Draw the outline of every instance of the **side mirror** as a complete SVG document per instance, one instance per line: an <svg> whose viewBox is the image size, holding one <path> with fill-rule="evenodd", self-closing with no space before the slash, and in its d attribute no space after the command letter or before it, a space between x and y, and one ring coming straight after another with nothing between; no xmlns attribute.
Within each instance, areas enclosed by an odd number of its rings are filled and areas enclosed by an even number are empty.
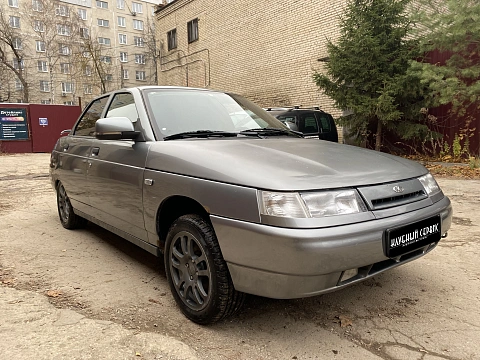
<svg viewBox="0 0 480 360"><path fill-rule="evenodd" d="M64 129L66 130L62 130L60 134L60 136L66 136L70 134L71 133L71 129Z"/></svg>
<svg viewBox="0 0 480 360"><path fill-rule="evenodd" d="M135 130L132 122L126 117L112 117L110 118L106 118L98 119L95 124L95 135L97 139L104 140L116 140L125 139L134 140L138 138L141 133Z"/></svg>

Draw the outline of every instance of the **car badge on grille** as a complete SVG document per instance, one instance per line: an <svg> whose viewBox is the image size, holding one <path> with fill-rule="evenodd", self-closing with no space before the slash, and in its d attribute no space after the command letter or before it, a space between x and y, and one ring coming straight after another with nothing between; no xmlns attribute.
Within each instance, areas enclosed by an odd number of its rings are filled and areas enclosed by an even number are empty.
<svg viewBox="0 0 480 360"><path fill-rule="evenodd" d="M404 188L400 186L394 186L393 189L394 192L398 193L402 193L404 190Z"/></svg>

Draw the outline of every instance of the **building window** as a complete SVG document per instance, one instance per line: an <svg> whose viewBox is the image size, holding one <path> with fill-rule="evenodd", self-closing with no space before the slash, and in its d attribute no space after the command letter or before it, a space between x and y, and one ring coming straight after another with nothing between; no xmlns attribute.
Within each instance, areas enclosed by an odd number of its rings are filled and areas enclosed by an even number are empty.
<svg viewBox="0 0 480 360"><path fill-rule="evenodd" d="M109 20L101 19L97 19L97 22L98 26L105 27L109 27Z"/></svg>
<svg viewBox="0 0 480 360"><path fill-rule="evenodd" d="M62 82L62 93L72 93L74 89L74 84L71 82Z"/></svg>
<svg viewBox="0 0 480 360"><path fill-rule="evenodd" d="M135 63L138 64L145 64L145 55L143 54L135 54Z"/></svg>
<svg viewBox="0 0 480 360"><path fill-rule="evenodd" d="M120 61L123 62L127 62L128 60L128 56L126 52L120 52Z"/></svg>
<svg viewBox="0 0 480 360"><path fill-rule="evenodd" d="M118 26L121 27L126 27L126 21L125 17L118 16L117 18L118 20Z"/></svg>
<svg viewBox="0 0 480 360"><path fill-rule="evenodd" d="M32 0L32 7L33 11L42 12L43 12L43 5L42 1L38 0Z"/></svg>
<svg viewBox="0 0 480 360"><path fill-rule="evenodd" d="M36 43L36 51L39 52L45 52L45 43L46 42L37 40Z"/></svg>
<svg viewBox="0 0 480 360"><path fill-rule="evenodd" d="M89 29L87 28L80 28L79 30L80 36L81 38L88 39L89 37Z"/></svg>
<svg viewBox="0 0 480 360"><path fill-rule="evenodd" d="M136 80L143 81L147 80L146 79L145 71L136 71Z"/></svg>
<svg viewBox="0 0 480 360"><path fill-rule="evenodd" d="M23 71L24 67L24 63L23 59L19 60L16 58L14 58L13 61L13 65L14 69L18 70L22 69Z"/></svg>
<svg viewBox="0 0 480 360"><path fill-rule="evenodd" d="M125 34L119 34L119 43L123 45L126 45L127 43L127 35Z"/></svg>
<svg viewBox="0 0 480 360"><path fill-rule="evenodd" d="M129 73L127 69L123 69L122 74L123 79L129 79Z"/></svg>
<svg viewBox="0 0 480 360"><path fill-rule="evenodd" d="M143 7L141 3L132 2L132 12L135 13L143 13Z"/></svg>
<svg viewBox="0 0 480 360"><path fill-rule="evenodd" d="M20 17L14 16L10 16L9 21L11 27L14 28L20 28Z"/></svg>
<svg viewBox="0 0 480 360"><path fill-rule="evenodd" d="M70 26L62 24L57 24L57 34L64 36L70 36Z"/></svg>
<svg viewBox="0 0 480 360"><path fill-rule="evenodd" d="M56 15L62 16L65 17L69 17L69 7L65 5L58 5L56 8Z"/></svg>
<svg viewBox="0 0 480 360"><path fill-rule="evenodd" d="M198 32L198 18L195 19L187 23L188 37L188 43L190 43L198 40L199 35Z"/></svg>
<svg viewBox="0 0 480 360"><path fill-rule="evenodd" d="M125 0L117 0L117 8L120 9L124 9L125 5Z"/></svg>
<svg viewBox="0 0 480 360"><path fill-rule="evenodd" d="M22 42L20 38L13 38L12 40L13 48L17 50L21 50L22 48Z"/></svg>
<svg viewBox="0 0 480 360"><path fill-rule="evenodd" d="M96 3L97 8L109 9L108 8L108 2L104 1L97 0Z"/></svg>
<svg viewBox="0 0 480 360"><path fill-rule="evenodd" d="M47 105L45 104L51 104L51 100L49 99L47 100L41 100L41 104Z"/></svg>
<svg viewBox="0 0 480 360"><path fill-rule="evenodd" d="M64 104L63 105L71 106L75 105L73 103L73 101L66 101L62 103Z"/></svg>
<svg viewBox="0 0 480 360"><path fill-rule="evenodd" d="M70 48L66 45L64 44L59 44L59 53L60 55L64 55L66 56L71 54Z"/></svg>
<svg viewBox="0 0 480 360"><path fill-rule="evenodd" d="M43 92L49 92L50 90L50 86L49 81L41 80L40 81L40 91Z"/></svg>
<svg viewBox="0 0 480 360"><path fill-rule="evenodd" d="M112 60L110 56L101 56L100 59L100 61L105 62L103 63L111 64Z"/></svg>
<svg viewBox="0 0 480 360"><path fill-rule="evenodd" d="M91 85L84 85L84 94L92 94L93 92L93 86Z"/></svg>
<svg viewBox="0 0 480 360"><path fill-rule="evenodd" d="M78 9L78 15L81 20L87 20L87 13L86 9Z"/></svg>
<svg viewBox="0 0 480 360"><path fill-rule="evenodd" d="M8 6L18 8L18 0L8 0Z"/></svg>
<svg viewBox="0 0 480 360"><path fill-rule="evenodd" d="M137 30L143 30L143 22L142 20L138 20L134 19L133 22L133 28Z"/></svg>
<svg viewBox="0 0 480 360"><path fill-rule="evenodd" d="M107 38L99 37L98 39L98 43L102 45L105 45L110 46L111 44L111 42L109 38Z"/></svg>
<svg viewBox="0 0 480 360"><path fill-rule="evenodd" d="M106 81L113 81L113 75L111 74L105 74L104 79Z"/></svg>
<svg viewBox="0 0 480 360"><path fill-rule="evenodd" d="M84 75L87 76L91 76L92 74L92 69L90 65L85 65L84 70Z"/></svg>
<svg viewBox="0 0 480 360"><path fill-rule="evenodd" d="M138 47L143 47L144 45L144 41L142 37L140 37L134 36L134 45Z"/></svg>
<svg viewBox="0 0 480 360"><path fill-rule="evenodd" d="M15 89L16 91L20 91L24 88L22 83L18 78L16 79L15 80ZM18 101L16 102L20 102L22 101Z"/></svg>
<svg viewBox="0 0 480 360"><path fill-rule="evenodd" d="M61 63L60 65L60 69L61 73L66 74L70 74L70 64L68 63Z"/></svg>
<svg viewBox="0 0 480 360"><path fill-rule="evenodd" d="M177 36L176 29L174 29L167 32L167 39L168 51L172 50L177 48Z"/></svg>
<svg viewBox="0 0 480 360"><path fill-rule="evenodd" d="M45 27L43 22L38 20L34 20L34 31L39 32L43 32L45 31Z"/></svg>
<svg viewBox="0 0 480 360"><path fill-rule="evenodd" d="M39 60L41 61L37 61L37 65L39 73L40 72L48 72L47 62L45 61Z"/></svg>

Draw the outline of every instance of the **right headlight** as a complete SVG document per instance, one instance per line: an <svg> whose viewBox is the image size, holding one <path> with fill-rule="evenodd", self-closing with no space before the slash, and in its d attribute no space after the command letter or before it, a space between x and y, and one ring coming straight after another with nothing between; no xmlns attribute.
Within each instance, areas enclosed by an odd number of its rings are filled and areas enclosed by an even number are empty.
<svg viewBox="0 0 480 360"><path fill-rule="evenodd" d="M356 190L350 189L343 190L301 193L286 193L263 191L260 192L261 203L260 210L261 214L274 216L294 218L317 218L358 213L367 211L366 206Z"/></svg>
<svg viewBox="0 0 480 360"><path fill-rule="evenodd" d="M429 173L419 178L419 180L422 184L428 196L432 196L440 192L441 190L439 186L433 176Z"/></svg>

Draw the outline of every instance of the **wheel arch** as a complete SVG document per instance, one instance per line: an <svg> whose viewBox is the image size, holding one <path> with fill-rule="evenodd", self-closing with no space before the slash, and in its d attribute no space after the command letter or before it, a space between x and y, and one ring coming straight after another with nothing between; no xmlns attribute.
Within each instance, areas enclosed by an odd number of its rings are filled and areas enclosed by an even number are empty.
<svg viewBox="0 0 480 360"><path fill-rule="evenodd" d="M188 214L196 214L200 216L211 225L210 214L208 210L197 201L188 197L179 195L175 195L169 197L162 202L159 207L156 218L156 230L160 240L160 248L162 252L164 250L167 234L173 222L181 216Z"/></svg>

